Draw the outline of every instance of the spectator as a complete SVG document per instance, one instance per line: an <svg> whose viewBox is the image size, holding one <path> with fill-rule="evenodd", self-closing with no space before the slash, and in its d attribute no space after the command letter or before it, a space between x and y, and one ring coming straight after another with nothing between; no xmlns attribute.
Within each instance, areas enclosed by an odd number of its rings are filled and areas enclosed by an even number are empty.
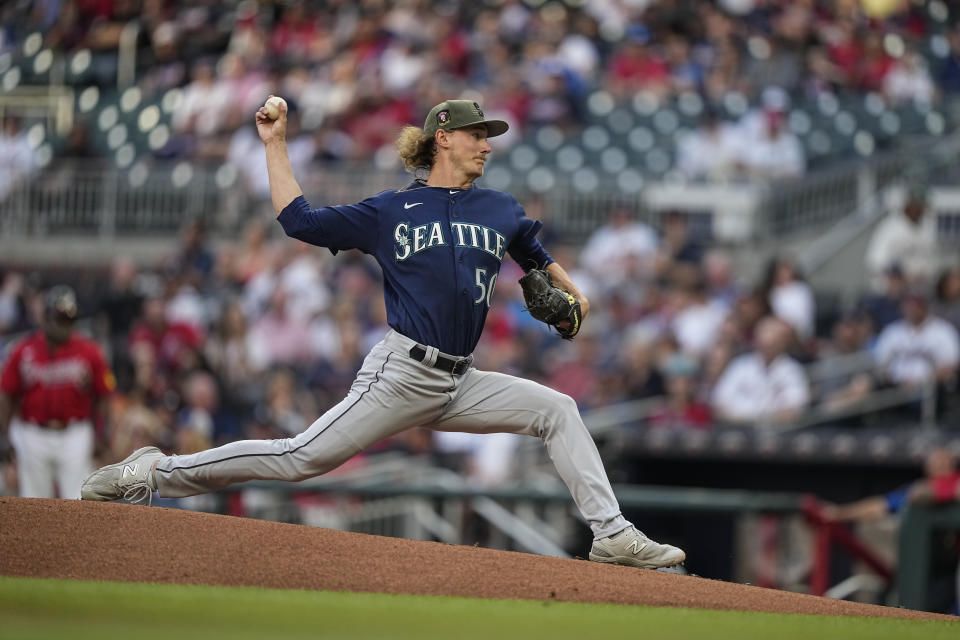
<svg viewBox="0 0 960 640"><path fill-rule="evenodd" d="M874 288L880 289L883 271L895 263L900 265L909 284L931 285L937 266L937 251L935 219L927 214L925 189L915 185L908 190L906 201L900 210L888 214L879 224L873 234L866 253L866 265L873 279Z"/></svg>
<svg viewBox="0 0 960 640"><path fill-rule="evenodd" d="M28 142L26 132L22 130L21 121L17 118L7 116L2 123L2 131L0 131L0 201L1 203L20 181L30 175L35 168L34 150Z"/></svg>
<svg viewBox="0 0 960 640"><path fill-rule="evenodd" d="M461 27L459 15L453 14L445 14L435 13L430 24L430 31L434 45L434 59L443 60L443 68L452 73L458 78L465 78L469 67L469 54L468 33Z"/></svg>
<svg viewBox="0 0 960 640"><path fill-rule="evenodd" d="M862 53L857 62L855 76L855 86L863 92L882 92L887 76L893 67L895 62L885 51L882 34L875 31L869 31L864 35Z"/></svg>
<svg viewBox="0 0 960 640"><path fill-rule="evenodd" d="M588 239L580 255L580 262L594 278L602 279L611 287L624 280L631 269L631 263L635 261L640 276L646 279L653 277L658 241L657 236L650 226L633 219L633 213L625 203L617 203L611 209L606 223L594 231Z"/></svg>
<svg viewBox="0 0 960 640"><path fill-rule="evenodd" d="M527 57L532 60L527 83L532 89L529 103L527 107L527 123L532 126L552 125L568 131L574 130L581 120L580 107L580 99L583 89L579 80L553 55L536 57L528 52Z"/></svg>
<svg viewBox="0 0 960 640"><path fill-rule="evenodd" d="M760 35L755 35L750 49L753 54L746 65L745 76L756 86L765 86L774 82L792 92L800 85L804 62L802 50L777 35L768 38Z"/></svg>
<svg viewBox="0 0 960 640"><path fill-rule="evenodd" d="M960 93L960 25L955 25L948 34L949 52L946 58L941 65L938 76L938 82L941 89L946 93L953 94Z"/></svg>
<svg viewBox="0 0 960 640"><path fill-rule="evenodd" d="M271 296L267 312L253 324L248 335L248 345L250 362L254 370L260 372L275 366L301 367L308 364L313 355L310 339L309 327L306 321L290 313L288 309L289 295L284 289L276 289Z"/></svg>
<svg viewBox="0 0 960 640"><path fill-rule="evenodd" d="M154 294L148 296L143 303L140 318L131 328L128 340L132 354L141 344L150 352L149 356L144 353L140 353L144 363L152 361L156 365L159 376L172 376L189 368L196 360L196 352L201 348L204 336L191 325L180 322L168 322L166 315L166 302L162 296ZM150 379L140 381L152 385L154 381Z"/></svg>
<svg viewBox="0 0 960 640"><path fill-rule="evenodd" d="M773 314L791 327L798 341L804 343L814 336L816 311L813 290L802 278L794 261L788 257L781 256L769 262L762 287Z"/></svg>
<svg viewBox="0 0 960 640"><path fill-rule="evenodd" d="M125 255L114 258L111 264L109 281L106 291L102 294L98 303L98 313L102 314L102 320L106 326L105 333L111 338L111 345L117 339L124 338L129 332L139 314L143 304L144 296L138 285L138 266L131 257Z"/></svg>
<svg viewBox="0 0 960 640"><path fill-rule="evenodd" d="M515 453L520 440L516 434L502 433L483 434L483 435L455 432L435 431L433 437L436 451L449 459L456 461L457 470L465 475L468 482L475 486L488 487L506 483L515 468Z"/></svg>
<svg viewBox="0 0 960 640"><path fill-rule="evenodd" d="M803 94L809 99L815 100L824 95L835 95L842 87L844 83L843 74L831 60L826 49L822 47L816 46L809 49L806 56L806 74L803 83Z"/></svg>
<svg viewBox="0 0 960 640"><path fill-rule="evenodd" d="M882 376L893 385L904 387L915 387L931 382L943 385L954 381L960 361L960 340L957 329L946 321L930 314L928 294L922 289L913 289L905 295L902 305L903 318L889 325L880 333L875 350L875 357Z"/></svg>
<svg viewBox="0 0 960 640"><path fill-rule="evenodd" d="M666 97L670 90L670 70L667 64L650 45L651 35L649 29L641 23L628 27L623 43L613 55L608 66L608 86L615 95L626 96L641 91L648 92L660 98Z"/></svg>
<svg viewBox="0 0 960 640"><path fill-rule="evenodd" d="M882 291L868 295L865 299L862 306L871 319L877 331L881 331L889 325L902 317L901 310L903 298L908 286L903 270L897 262L885 267Z"/></svg>
<svg viewBox="0 0 960 640"><path fill-rule="evenodd" d="M260 14L268 8L263 8L254 0L247 0L238 4L235 16L235 20L227 49L231 53L241 56L249 61L265 59L268 37L263 27L263 20Z"/></svg>
<svg viewBox="0 0 960 640"><path fill-rule="evenodd" d="M142 395L147 406L167 410L172 409L173 402L178 400L172 388L171 377L163 374L160 370L157 355L152 344L145 341L139 341L130 345L129 350L129 356L133 370L131 394L137 394Z"/></svg>
<svg viewBox="0 0 960 640"><path fill-rule="evenodd" d="M960 332L960 267L951 267L942 271L937 279L935 291L936 295L934 310L935 314L951 323Z"/></svg>
<svg viewBox="0 0 960 640"><path fill-rule="evenodd" d="M24 314L21 298L24 286L24 277L16 271L7 271L3 275L0 287L0 336L17 329Z"/></svg>
<svg viewBox="0 0 960 640"><path fill-rule="evenodd" d="M180 245L176 253L167 259L165 268L171 276L182 279L183 283L202 290L205 286L212 273L214 265L214 255L207 245L205 223L195 219L183 224L180 234Z"/></svg>
<svg viewBox="0 0 960 640"><path fill-rule="evenodd" d="M346 393L362 363L365 354L362 349L366 345L361 342L363 335L358 318L357 306L346 298L333 309L332 317L320 326L315 322L312 327L314 350L318 355L317 362L310 372L308 381L318 401L325 407L332 406Z"/></svg>
<svg viewBox="0 0 960 640"><path fill-rule="evenodd" d="M181 55L180 46L181 30L178 24L171 19L158 24L149 31L151 47L145 56L147 61L140 84L146 93L155 95L174 87L182 85L186 77L186 61Z"/></svg>
<svg viewBox="0 0 960 640"><path fill-rule="evenodd" d="M769 316L758 323L755 334L756 350L736 358L730 363L719 379L713 392L712 407L716 415L723 420L736 423L766 424L786 424L798 418L810 402L807 379L801 366L785 353L791 339L791 328L780 320Z"/></svg>
<svg viewBox="0 0 960 640"><path fill-rule="evenodd" d="M590 330L579 333L573 351L565 354L552 370L546 382L547 386L573 398L581 409L592 408L602 394L595 372L598 368L598 337Z"/></svg>
<svg viewBox="0 0 960 640"><path fill-rule="evenodd" d="M303 431L309 421L306 416L316 411L310 407L302 407L298 397L297 380L293 372L289 370L281 369L270 374L267 380L265 396L262 403L254 409L254 414L260 424L272 425L279 437L288 437Z"/></svg>
<svg viewBox="0 0 960 640"><path fill-rule="evenodd" d="M596 21L586 15L580 14L573 17L571 27L557 47L557 55L564 65L584 80L595 77L596 72L599 67L601 57L597 46L598 38Z"/></svg>
<svg viewBox="0 0 960 640"><path fill-rule="evenodd" d="M701 62L693 56L690 39L678 33L672 33L667 36L664 48L667 62L670 68L670 80L671 88L674 93L688 92L699 92L703 85L705 72Z"/></svg>
<svg viewBox="0 0 960 640"><path fill-rule="evenodd" d="M798 138L787 128L788 97L784 91L778 87L769 87L763 91L763 107L761 111L747 115L740 126L741 145L737 160L748 178L763 180L801 177L805 170L806 160L804 150Z"/></svg>
<svg viewBox="0 0 960 640"><path fill-rule="evenodd" d="M704 84L704 92L709 104L715 106L722 104L725 96L733 92L738 92L742 90L744 73L740 43L730 35L726 35L716 42L713 55L714 61L712 68L708 70Z"/></svg>
<svg viewBox="0 0 960 640"><path fill-rule="evenodd" d="M748 349L755 345L756 330L761 321L772 313L767 296L759 289L742 292L735 301L731 313L728 317L724 331L734 350L739 351ZM792 329L789 325L785 325L790 332L792 341Z"/></svg>
<svg viewBox="0 0 960 640"><path fill-rule="evenodd" d="M817 386L818 396L824 408L829 412L840 412L855 406L864 400L874 388L874 379L870 372L857 370L852 372L841 366L839 371L828 370ZM821 351L821 361L865 353L867 335L861 328L865 319L863 313L850 313L839 318L833 328L830 342ZM855 420L850 425L857 424Z"/></svg>
<svg viewBox="0 0 960 640"><path fill-rule="evenodd" d="M184 89L182 102L173 114L172 125L175 132L188 135L209 136L219 132L230 114L233 97L230 84L216 79L212 61L202 60L195 63L192 69L192 80Z"/></svg>
<svg viewBox="0 0 960 640"><path fill-rule="evenodd" d="M288 313L299 321L309 322L329 306L331 293L323 280L323 264L321 255L305 243L298 242L287 249L286 263L278 274L277 285L289 295L286 302Z"/></svg>
<svg viewBox="0 0 960 640"><path fill-rule="evenodd" d="M147 405L147 398L141 392L133 392L122 396L117 394L111 410L112 419L109 434L109 442L107 454L111 462L122 459L130 449L151 446L168 445L172 440L171 434L159 415Z"/></svg>
<svg viewBox="0 0 960 640"><path fill-rule="evenodd" d="M735 176L740 142L738 134L732 126L722 120L714 109L708 108L704 112L698 127L686 135L679 138L676 151L676 168L685 177L692 180L724 181Z"/></svg>
<svg viewBox="0 0 960 640"><path fill-rule="evenodd" d="M719 334L728 312L721 307L710 304L706 297L706 293L699 271L692 267L684 269L678 267L674 272L676 278L673 295L675 312L670 325L670 330L675 337L682 353L695 359L703 358Z"/></svg>
<svg viewBox="0 0 960 640"><path fill-rule="evenodd" d="M225 400L228 404L241 404L253 396L254 372L248 339L246 318L238 302L232 301L225 306L213 331L203 346L205 360L226 387Z"/></svg>
<svg viewBox="0 0 960 640"><path fill-rule="evenodd" d="M166 305L166 319L173 324L182 324L190 326L197 334L204 335L209 327L209 318L210 312L207 306L213 302L213 298L205 298L194 285L182 279L172 279L167 283L168 289L168 297Z"/></svg>
<svg viewBox="0 0 960 640"><path fill-rule="evenodd" d="M235 281L242 285L247 283L255 276L269 266L270 262L269 247L267 243L267 226L264 220L260 218L254 218L247 222L243 229L242 242L235 262L232 276Z"/></svg>
<svg viewBox="0 0 960 640"><path fill-rule="evenodd" d="M740 288L735 281L733 265L730 254L722 249L716 248L711 248L704 254L703 265L705 283L711 304L716 305L728 310L732 308L742 293Z"/></svg>
<svg viewBox="0 0 960 640"><path fill-rule="evenodd" d="M246 59L238 55L227 53L220 60L218 64L222 80L227 86L232 99L225 124L228 129L233 129L246 123L250 112L254 111L262 105L271 88L267 77L260 71L254 68L250 68ZM297 77L301 70L295 67L286 74L288 79Z"/></svg>
<svg viewBox="0 0 960 640"><path fill-rule="evenodd" d="M660 275L667 273L675 266L692 267L698 271L703 255L703 248L700 239L691 235L689 217L684 212L676 210L669 210L662 215L662 237L658 250L656 271Z"/></svg>
<svg viewBox="0 0 960 640"><path fill-rule="evenodd" d="M645 420L649 426L657 428L684 429L709 429L713 421L709 406L696 399L696 385L697 364L695 360L682 354L676 354L666 360L662 368L666 383L667 397L649 412Z"/></svg>
<svg viewBox="0 0 960 640"><path fill-rule="evenodd" d="M634 335L628 339L620 357L621 361L619 365L623 373L625 385L625 392L628 399L642 399L663 395L665 388L663 377L655 365L654 356L654 343L641 335Z"/></svg>
<svg viewBox="0 0 960 640"><path fill-rule="evenodd" d="M883 95L894 105L906 102L917 102L931 104L936 96L936 90L925 60L915 50L907 50L893 65L883 81Z"/></svg>
<svg viewBox="0 0 960 640"><path fill-rule="evenodd" d="M295 2L286 6L280 19L275 25L269 37L269 47L272 54L288 62L314 59L316 55L324 50L324 43L325 35L322 31L316 19L308 13L308 4L304 2Z"/></svg>
<svg viewBox="0 0 960 640"><path fill-rule="evenodd" d="M714 388L735 355L730 341L722 338L712 345L703 360L699 383L696 393L697 399L709 406Z"/></svg>
<svg viewBox="0 0 960 640"><path fill-rule="evenodd" d="M178 455L187 455L210 447L215 440L216 428L214 419L219 403L219 396L215 379L208 372L194 371L184 381L182 394L184 406L178 414L175 429L175 449Z"/></svg>
<svg viewBox="0 0 960 640"><path fill-rule="evenodd" d="M429 59L425 54L424 47L419 43L407 37L398 37L391 42L382 54L381 63L381 72L384 86L390 93L398 93L412 90L428 68Z"/></svg>
<svg viewBox="0 0 960 640"><path fill-rule="evenodd" d="M136 263L128 255L115 258L111 266L108 287L102 294L97 305L98 320L101 324L100 332L109 348L112 366L118 377L118 385L121 390L129 390L132 383L132 367L126 347L127 338L142 308L144 297L137 284L138 271Z"/></svg>

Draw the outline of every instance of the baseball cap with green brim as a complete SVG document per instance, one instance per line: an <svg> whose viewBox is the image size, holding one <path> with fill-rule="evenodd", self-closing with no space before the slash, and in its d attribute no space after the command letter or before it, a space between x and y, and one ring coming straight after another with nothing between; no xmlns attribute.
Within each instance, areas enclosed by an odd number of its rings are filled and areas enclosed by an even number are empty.
<svg viewBox="0 0 960 640"><path fill-rule="evenodd" d="M476 125L485 125L488 138L503 135L510 127L504 120L486 120L482 110L477 102L469 100L447 100L433 107L427 116L424 126L424 131L431 136L441 129L449 131Z"/></svg>

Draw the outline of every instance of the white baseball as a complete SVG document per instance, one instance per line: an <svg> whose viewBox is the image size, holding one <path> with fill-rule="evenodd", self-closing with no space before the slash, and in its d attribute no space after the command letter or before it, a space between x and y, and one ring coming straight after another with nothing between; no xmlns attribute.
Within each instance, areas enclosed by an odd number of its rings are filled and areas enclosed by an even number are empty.
<svg viewBox="0 0 960 640"><path fill-rule="evenodd" d="M278 96L273 96L267 100L264 106L270 119L274 120L278 118L281 112L280 108L282 104L286 108L286 103L284 99Z"/></svg>

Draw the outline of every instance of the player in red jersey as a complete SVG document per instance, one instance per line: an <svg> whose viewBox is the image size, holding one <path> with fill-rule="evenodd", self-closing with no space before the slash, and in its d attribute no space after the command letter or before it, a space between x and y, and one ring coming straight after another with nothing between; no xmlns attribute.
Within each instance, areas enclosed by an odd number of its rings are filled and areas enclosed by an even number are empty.
<svg viewBox="0 0 960 640"><path fill-rule="evenodd" d="M0 374L0 434L7 431L17 459L19 494L24 497L55 497L79 499L81 482L92 469L95 432L94 424L105 416L106 400L116 384L97 343L75 333L73 325L78 312L75 292L70 287L58 285L46 294L43 327L13 346Z"/></svg>

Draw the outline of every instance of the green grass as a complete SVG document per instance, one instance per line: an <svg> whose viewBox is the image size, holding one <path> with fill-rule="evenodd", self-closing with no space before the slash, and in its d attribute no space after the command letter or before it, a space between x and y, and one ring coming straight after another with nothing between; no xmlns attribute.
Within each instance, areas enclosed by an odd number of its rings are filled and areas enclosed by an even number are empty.
<svg viewBox="0 0 960 640"><path fill-rule="evenodd" d="M0 577L0 639L64 638L71 640L123 638L177 640L184 638L225 639L365 638L470 640L549 639L575 638L581 640L620 638L750 640L894 639L919 638L934 640L960 638L960 625L944 622L922 622L869 618L846 618L701 610L458 598L167 585Z"/></svg>

